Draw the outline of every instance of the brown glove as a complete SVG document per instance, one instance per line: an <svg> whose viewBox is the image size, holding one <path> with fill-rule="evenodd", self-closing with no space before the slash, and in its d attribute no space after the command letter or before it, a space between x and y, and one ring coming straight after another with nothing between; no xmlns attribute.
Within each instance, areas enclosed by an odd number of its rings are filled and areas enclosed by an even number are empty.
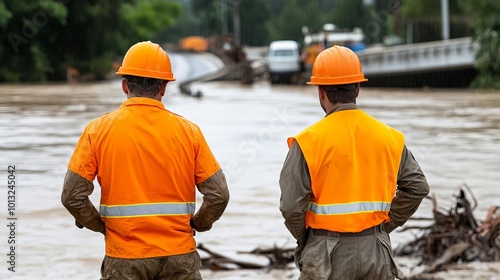
<svg viewBox="0 0 500 280"><path fill-rule="evenodd" d="M391 221L387 222L389 223L384 223L384 228L385 232L390 233L398 227L398 226Z"/></svg>
<svg viewBox="0 0 500 280"><path fill-rule="evenodd" d="M193 218L191 218L190 221L190 225L194 230L198 232L202 232L207 231L211 229L211 225L210 227L200 228L195 225Z"/></svg>

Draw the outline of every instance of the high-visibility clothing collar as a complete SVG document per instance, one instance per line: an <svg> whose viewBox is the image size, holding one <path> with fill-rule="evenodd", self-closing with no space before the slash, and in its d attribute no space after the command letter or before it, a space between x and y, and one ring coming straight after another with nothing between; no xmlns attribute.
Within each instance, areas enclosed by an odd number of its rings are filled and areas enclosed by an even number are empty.
<svg viewBox="0 0 500 280"><path fill-rule="evenodd" d="M164 104L161 102L155 99L144 97L133 97L129 98L121 104L120 108L123 108L129 106L141 105L157 107L161 109L166 110Z"/></svg>
<svg viewBox="0 0 500 280"><path fill-rule="evenodd" d="M327 113L325 117L335 112L339 111L355 109L359 109L359 107L354 103L338 103L340 104L335 104L330 112Z"/></svg>

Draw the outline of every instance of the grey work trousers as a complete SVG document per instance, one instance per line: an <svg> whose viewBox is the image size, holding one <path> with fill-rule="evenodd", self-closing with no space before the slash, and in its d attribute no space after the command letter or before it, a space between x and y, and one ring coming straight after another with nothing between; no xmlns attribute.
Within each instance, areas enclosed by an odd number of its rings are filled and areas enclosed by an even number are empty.
<svg viewBox="0 0 500 280"><path fill-rule="evenodd" d="M101 268L101 280L165 280L169 279L174 280L201 280L202 278L199 271L201 264L199 253L196 251L188 254L178 255L156 258L134 259L130 259L114 258L106 256L103 261Z"/></svg>
<svg viewBox="0 0 500 280"><path fill-rule="evenodd" d="M300 271L300 275L299 280L332 280L336 279L349 280L380 280L402 278L402 274L398 269L394 261L392 249L389 236L385 231L377 231L373 234L365 236L345 237L333 233L331 236L316 235L310 230L308 236L304 249L299 248L296 252L296 263Z"/></svg>

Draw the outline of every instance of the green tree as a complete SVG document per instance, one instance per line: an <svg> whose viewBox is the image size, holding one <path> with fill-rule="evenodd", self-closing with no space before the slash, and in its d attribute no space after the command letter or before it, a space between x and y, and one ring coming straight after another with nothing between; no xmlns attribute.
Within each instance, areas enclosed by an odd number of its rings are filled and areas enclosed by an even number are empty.
<svg viewBox="0 0 500 280"><path fill-rule="evenodd" d="M47 51L54 48L52 41L56 35L47 26L60 25L64 25L66 22L67 10L64 4L58 1L51 0L29 1L5 0L1 2L0 9L1 18L0 23L0 36L5 39L0 43L0 58L2 62L0 65L0 81L20 82L21 81L44 81L49 79L50 75L54 73L55 69L51 62L51 58Z"/></svg>
<svg viewBox="0 0 500 280"><path fill-rule="evenodd" d="M126 1L114 0L103 1L94 0L90 1L70 1L67 6L69 11L68 24L62 31L64 35L60 38L64 53L61 54L66 65L78 69L82 75L88 75L90 79L105 79L112 68L112 62L115 56L122 54L135 42L143 40L151 40L154 34L172 24L173 20L180 10L179 5L159 0L130 0Z"/></svg>
<svg viewBox="0 0 500 280"><path fill-rule="evenodd" d="M179 21L176 25L170 28L173 33L177 33L177 37L169 40L172 41L188 36L197 35L209 37L210 36L234 36L233 23L233 10L235 3L233 0L191 0L190 5L185 3L186 6L191 9L191 12L197 20L189 20L190 25L189 30L181 26L183 22ZM266 0L238 0L240 9L240 31L241 43L245 45L266 45L269 41L269 33L266 24L271 15L269 11L270 3ZM192 18L188 14L186 18ZM196 25L195 29L192 25Z"/></svg>
<svg viewBox="0 0 500 280"><path fill-rule="evenodd" d="M175 18L180 14L180 5L176 3L168 2L161 0L140 0L130 3L124 3L121 7L120 12L124 17L126 26L135 27L131 29L137 39L144 39L151 38L157 32L164 29L168 26L172 25L175 21Z"/></svg>
<svg viewBox="0 0 500 280"><path fill-rule="evenodd" d="M305 19L303 14L303 10L298 6L297 0L288 0L285 4L284 8L276 19L270 22L269 26L272 36L272 40L285 40L283 39L295 40L301 42L303 37L301 29L305 24Z"/></svg>
<svg viewBox="0 0 500 280"><path fill-rule="evenodd" d="M478 75L472 84L473 87L480 88L489 88L500 89L500 16L500 2L496 0L468 0L463 4L464 10L475 18L473 39L479 46L476 56L476 67L478 70Z"/></svg>
<svg viewBox="0 0 500 280"><path fill-rule="evenodd" d="M363 4L363 0L339 0L335 1L331 18L333 23L338 26L342 28L347 28L352 29L356 27L364 29L367 24L369 20L370 15L369 10L367 6Z"/></svg>
<svg viewBox="0 0 500 280"><path fill-rule="evenodd" d="M159 0L111 0L105 1L93 0L81 1L59 0L22 1L14 0L4 0L0 6L0 13L7 16L0 21L0 35L8 40L0 42L0 81L18 82L31 81L65 80L67 67L74 67L80 72L81 76L91 79L104 79L111 69L113 59L118 55L122 55L132 43L142 40L150 40L155 33L168 27L180 11L180 6L176 3Z"/></svg>
<svg viewBox="0 0 500 280"><path fill-rule="evenodd" d="M432 0L421 0L417 1L411 0L403 0L402 11L402 20L404 24L412 24L413 28L413 42L422 42L440 40L442 39L442 35L441 10L440 1ZM470 16L464 10L462 1L449 1L450 38L466 37L472 35L472 21Z"/></svg>
<svg viewBox="0 0 500 280"><path fill-rule="evenodd" d="M251 45L256 46L267 45L269 42L269 31L267 28L267 23L271 15L269 9L269 1L265 0L241 0L240 12L241 18L241 43L245 45Z"/></svg>
<svg viewBox="0 0 500 280"><path fill-rule="evenodd" d="M367 43L381 43L386 35L399 35L402 29L400 17L402 6L402 0L375 0L373 6L366 8L369 14L367 22L363 29L367 38Z"/></svg>
<svg viewBox="0 0 500 280"><path fill-rule="evenodd" d="M0 28L4 27L12 16L12 14L9 10L6 5L2 0L0 3Z"/></svg>
<svg viewBox="0 0 500 280"><path fill-rule="evenodd" d="M175 23L164 30L159 32L155 36L155 41L168 43L173 44L177 44L179 40L184 37L196 35L201 35L200 31L201 21L193 12L191 5L189 1L178 1L181 5L181 9L180 13L177 18Z"/></svg>
<svg viewBox="0 0 500 280"><path fill-rule="evenodd" d="M210 36L218 34L221 34L221 6L223 8L222 1L224 1L228 4L226 6L229 12L232 6L228 3L233 1L231 0L191 0L192 9L195 16L200 19L200 33L195 35Z"/></svg>
<svg viewBox="0 0 500 280"><path fill-rule="evenodd" d="M305 26L312 32L319 31L325 23L331 22L331 18L328 17L328 12L332 10L324 9L326 4L320 0L312 0L308 1L302 0L286 0L278 16L269 22L269 27L271 38L272 40L291 39L302 43L304 36L302 32L302 27Z"/></svg>

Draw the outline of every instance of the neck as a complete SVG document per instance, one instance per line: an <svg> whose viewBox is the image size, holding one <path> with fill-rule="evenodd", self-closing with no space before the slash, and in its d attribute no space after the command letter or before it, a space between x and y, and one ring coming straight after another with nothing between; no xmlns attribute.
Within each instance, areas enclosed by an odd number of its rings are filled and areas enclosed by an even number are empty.
<svg viewBox="0 0 500 280"><path fill-rule="evenodd" d="M354 102L352 103L338 103L332 104L325 109L327 109L326 112L327 114L325 115L328 115L338 110L339 107L343 105L355 105L356 103Z"/></svg>
<svg viewBox="0 0 500 280"><path fill-rule="evenodd" d="M147 98L153 99L161 102L162 96L159 94L153 97L145 96L140 96L129 94L127 94L127 98L132 98L136 97Z"/></svg>

